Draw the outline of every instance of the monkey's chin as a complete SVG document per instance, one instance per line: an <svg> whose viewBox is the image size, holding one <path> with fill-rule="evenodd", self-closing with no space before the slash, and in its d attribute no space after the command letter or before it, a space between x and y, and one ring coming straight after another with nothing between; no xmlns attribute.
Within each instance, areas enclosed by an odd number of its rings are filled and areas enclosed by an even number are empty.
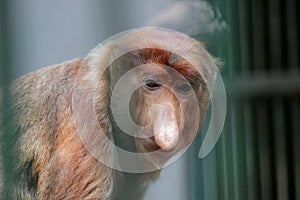
<svg viewBox="0 0 300 200"><path fill-rule="evenodd" d="M151 137L147 138L139 139L136 143L136 147L139 153L143 154L144 159L151 164L155 166L155 168L160 169L165 165L172 156L174 156L175 152L176 151L166 151L161 149L155 142L153 137Z"/></svg>
<svg viewBox="0 0 300 200"><path fill-rule="evenodd" d="M153 136L152 137L144 138L139 140L137 146L138 150L140 150L144 153L154 152L159 150L161 149L156 143Z"/></svg>

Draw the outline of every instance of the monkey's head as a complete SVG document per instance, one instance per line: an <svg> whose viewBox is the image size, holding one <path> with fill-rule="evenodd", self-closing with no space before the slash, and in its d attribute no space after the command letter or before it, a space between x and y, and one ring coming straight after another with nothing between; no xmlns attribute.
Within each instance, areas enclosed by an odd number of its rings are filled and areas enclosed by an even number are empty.
<svg viewBox="0 0 300 200"><path fill-rule="evenodd" d="M168 30L154 29L139 29L116 38L96 48L87 58L89 65L98 70L108 79L109 89L110 118L112 125L112 134L115 144L119 147L128 151L143 154L146 160L157 166L161 166L173 156L190 145L201 127L210 99L209 89L213 86L216 76L216 60L207 52L202 44L182 34Z"/></svg>

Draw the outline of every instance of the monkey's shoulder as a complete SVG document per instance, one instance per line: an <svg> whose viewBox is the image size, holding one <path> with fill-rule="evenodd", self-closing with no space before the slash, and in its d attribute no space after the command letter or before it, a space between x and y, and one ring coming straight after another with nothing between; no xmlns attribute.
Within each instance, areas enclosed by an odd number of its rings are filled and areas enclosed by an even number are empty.
<svg viewBox="0 0 300 200"><path fill-rule="evenodd" d="M7 87L0 89L0 110L16 118L26 118L26 122L30 118L38 119L42 117L46 117L57 108L58 104L62 104L67 101L65 99L70 97L75 78L80 67L85 67L85 60L80 58L59 64L46 67L23 76L13 82Z"/></svg>
<svg viewBox="0 0 300 200"><path fill-rule="evenodd" d="M19 89L27 91L28 87L29 88L37 90L48 88L60 82L65 80L74 78L76 76L77 72L80 67L85 66L85 60L81 58L77 59L76 59L58 64L53 65L42 68L38 70L25 75L20 78L16 80L11 84L9 89L14 91Z"/></svg>

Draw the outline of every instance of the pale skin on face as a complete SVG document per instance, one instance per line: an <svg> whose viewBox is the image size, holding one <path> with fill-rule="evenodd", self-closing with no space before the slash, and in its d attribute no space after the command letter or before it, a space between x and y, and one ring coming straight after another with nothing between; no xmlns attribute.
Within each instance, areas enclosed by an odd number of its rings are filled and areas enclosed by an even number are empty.
<svg viewBox="0 0 300 200"><path fill-rule="evenodd" d="M140 125L145 125L149 126L146 134L150 137L152 136L156 145L164 151L171 151L177 147L179 142L181 133L183 126L182 112L181 109L184 104L188 102L188 98L192 90L192 88L187 81L180 74L172 73L175 70L167 70L164 67L156 65L143 69L143 73L138 75L140 80L144 81L144 86L139 89L139 96L143 98L142 103L143 105L140 111L140 115L136 119Z"/></svg>

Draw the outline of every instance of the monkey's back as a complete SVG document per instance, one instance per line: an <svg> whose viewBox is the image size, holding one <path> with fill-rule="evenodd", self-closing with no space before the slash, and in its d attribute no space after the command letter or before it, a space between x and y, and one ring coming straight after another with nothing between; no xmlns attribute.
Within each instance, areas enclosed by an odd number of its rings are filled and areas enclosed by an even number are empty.
<svg viewBox="0 0 300 200"><path fill-rule="evenodd" d="M2 194L0 198L27 199L51 199L80 198L100 196L106 191L99 191L83 181L83 184L79 185L79 180L84 172L92 172L90 176L86 176L87 182L98 176L95 172L99 166L93 158L87 154L76 134L71 108L72 94L77 73L80 68L87 68L84 59L78 59L64 63L47 67L19 78L7 87L0 91L0 112L2 115L0 118L1 149L0 164L0 195L2 190ZM93 163L93 167L85 169L84 166L78 167L82 161ZM63 181L66 182L64 187L58 184ZM63 146L64 142L70 143L70 146ZM63 172L67 170L70 170L70 175ZM98 178L102 182L106 177ZM72 155L77 152L80 155ZM73 161L74 166L70 165ZM77 177L73 175L77 173Z"/></svg>
<svg viewBox="0 0 300 200"><path fill-rule="evenodd" d="M55 120L57 112L58 104L68 102L64 99L68 97L68 93L73 87L71 83L83 59L78 59L72 61L47 67L26 75L14 81L8 87L0 89L0 130L1 138L0 143L1 147L0 162L0 188L5 188L1 197L5 196L4 192L11 193L9 190L16 186L23 187L18 184L23 181L22 179L28 178L34 184L36 177L24 177L29 175L26 171L32 168L32 164L37 155L42 153L45 160L48 156L46 152L50 150L47 143L54 140L50 138L55 135L54 131L52 127L56 126L57 121ZM28 196L25 191L22 197ZM49 133L50 129L54 133ZM21 142L26 140L26 143Z"/></svg>

